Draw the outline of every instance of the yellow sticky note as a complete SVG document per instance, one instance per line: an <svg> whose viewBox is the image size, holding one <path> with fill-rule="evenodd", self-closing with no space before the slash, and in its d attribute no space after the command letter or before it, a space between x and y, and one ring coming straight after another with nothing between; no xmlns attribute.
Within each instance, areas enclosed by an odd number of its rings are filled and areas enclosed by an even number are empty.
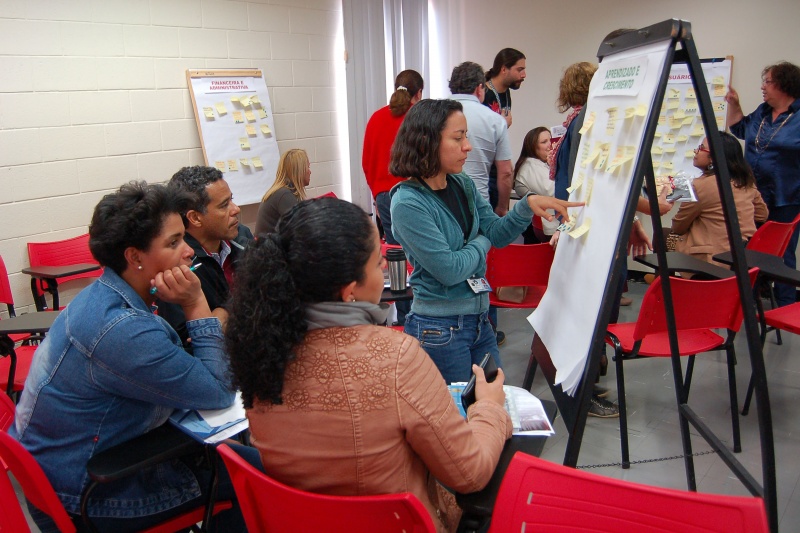
<svg viewBox="0 0 800 533"><path fill-rule="evenodd" d="M246 158L243 158L239 159L240 164L241 164L244 166L250 166L250 160Z"/></svg>
<svg viewBox="0 0 800 533"><path fill-rule="evenodd" d="M683 119L681 118L677 118L673 116L674 117L670 117L669 125L670 129L680 129L682 125Z"/></svg>
<svg viewBox="0 0 800 533"><path fill-rule="evenodd" d="M656 155L660 156L663 152L662 147L658 146L653 146L651 149L651 155Z"/></svg>
<svg viewBox="0 0 800 533"><path fill-rule="evenodd" d="M637 104L635 111L635 115L638 116L644 117L646 115L647 111L647 106L643 104L639 104L638 106Z"/></svg>
<svg viewBox="0 0 800 533"><path fill-rule="evenodd" d="M263 108L259 108L258 110L258 114L259 118L264 119L268 118L267 117L267 113L265 109Z"/></svg>
<svg viewBox="0 0 800 533"><path fill-rule="evenodd" d="M249 150L250 148L249 139L246 137L241 137L243 138L239 138L240 146L241 150Z"/></svg>
<svg viewBox="0 0 800 533"><path fill-rule="evenodd" d="M224 102L219 102L215 104L215 107L219 116L227 115L227 111Z"/></svg>
<svg viewBox="0 0 800 533"><path fill-rule="evenodd" d="M210 119L214 119L215 117L212 107L203 107L203 111L206 118Z"/></svg>
<svg viewBox="0 0 800 533"><path fill-rule="evenodd" d="M250 107L251 103L251 98L246 96L242 97L240 97L239 100L240 104L244 107Z"/></svg>
<svg viewBox="0 0 800 533"><path fill-rule="evenodd" d="M697 123L693 129L690 133L690 137L703 136L705 132L702 123Z"/></svg>
<svg viewBox="0 0 800 533"><path fill-rule="evenodd" d="M668 88L667 97L669 99L679 99L681 95L681 93L680 89L674 88Z"/></svg>
<svg viewBox="0 0 800 533"><path fill-rule="evenodd" d="M676 110L673 116L673 118L679 119L678 118L682 119L686 116L683 110L679 108L679 109Z"/></svg>
<svg viewBox="0 0 800 533"><path fill-rule="evenodd" d="M215 167L222 172L225 172L227 167L225 161L215 161Z"/></svg>
<svg viewBox="0 0 800 533"><path fill-rule="evenodd" d="M685 142L688 140L688 136L682 134L677 136L677 142Z"/></svg>
<svg viewBox="0 0 800 533"><path fill-rule="evenodd" d="M667 104L667 110L669 110L676 109L680 107L680 101L678 100L669 100Z"/></svg>
<svg viewBox="0 0 800 533"><path fill-rule="evenodd" d="M271 133L271 131L268 125L264 124L261 124L260 128L262 133L265 135L267 135Z"/></svg>
<svg viewBox="0 0 800 533"><path fill-rule="evenodd" d="M251 111L245 111L245 116L248 122L252 122L255 121L255 116L253 112Z"/></svg>
<svg viewBox="0 0 800 533"><path fill-rule="evenodd" d="M588 232L591 226L591 218L585 218L583 223L579 226L575 228L568 232L569 236L576 239L582 236Z"/></svg>
<svg viewBox="0 0 800 533"><path fill-rule="evenodd" d="M625 109L625 115L624 117L626 120L634 117L635 115L635 111L636 111L635 107L629 107Z"/></svg>
<svg viewBox="0 0 800 533"><path fill-rule="evenodd" d="M723 76L715 76L712 80L712 84L715 85L725 85L725 81Z"/></svg>
<svg viewBox="0 0 800 533"><path fill-rule="evenodd" d="M256 135L256 131L254 126L252 125L246 125L246 132L248 135L249 136L254 136Z"/></svg>
<svg viewBox="0 0 800 533"><path fill-rule="evenodd" d="M611 137L614 133L616 125L616 121L609 120L606 127L606 134Z"/></svg>
<svg viewBox="0 0 800 533"><path fill-rule="evenodd" d="M726 87L723 85L714 85L713 88L713 96L716 97L723 97L727 94Z"/></svg>
<svg viewBox="0 0 800 533"><path fill-rule="evenodd" d="M654 169L660 168L661 166L661 162L659 161L653 161L652 165Z"/></svg>
<svg viewBox="0 0 800 533"><path fill-rule="evenodd" d="M720 112L725 112L726 110L726 102L722 101L723 102L717 102L712 105L712 107L715 113Z"/></svg>
<svg viewBox="0 0 800 533"><path fill-rule="evenodd" d="M601 152L602 150L601 143L596 143L594 148L590 154L581 162L581 167L585 167L594 161Z"/></svg>
<svg viewBox="0 0 800 533"><path fill-rule="evenodd" d="M228 171L234 172L238 171L238 167L237 163L235 159L230 159L232 160L228 160Z"/></svg>
<svg viewBox="0 0 800 533"><path fill-rule="evenodd" d="M239 111L234 111L233 114L234 123L237 124L242 124L244 123L244 119L242 113Z"/></svg>
<svg viewBox="0 0 800 533"><path fill-rule="evenodd" d="M601 151L594 168L598 170L602 169L605 165L608 158L610 148L607 142L602 145Z"/></svg>
<svg viewBox="0 0 800 533"><path fill-rule="evenodd" d="M668 161L664 163L663 163L661 167L664 170L669 171L673 171L674 169L674 165L672 161Z"/></svg>
<svg viewBox="0 0 800 533"><path fill-rule="evenodd" d="M260 157L255 157L251 159L254 167L259 169L263 168L263 165L261 160Z"/></svg>
<svg viewBox="0 0 800 533"><path fill-rule="evenodd" d="M696 98L695 91L693 87L689 87L686 91L685 97L687 98L685 99L692 99Z"/></svg>
<svg viewBox="0 0 800 533"><path fill-rule="evenodd" d="M573 180L573 182L570 187L566 188L567 192L571 194L574 191L581 187L582 186L584 177L582 173L579 173L576 179Z"/></svg>
<svg viewBox="0 0 800 533"><path fill-rule="evenodd" d="M662 139L662 143L665 144L674 144L675 142L675 137L674 135L670 133L671 134L665 134Z"/></svg>
<svg viewBox="0 0 800 533"><path fill-rule="evenodd" d="M670 155L674 154L676 152L676 148L673 146L665 146L663 150L665 154Z"/></svg>
<svg viewBox="0 0 800 533"><path fill-rule="evenodd" d="M664 125L667 123L667 119L666 115L662 115L664 114L658 116L658 125Z"/></svg>
<svg viewBox="0 0 800 533"><path fill-rule="evenodd" d="M654 137L654 138L658 139L663 137L661 136L663 136L661 132L655 132Z"/></svg>
<svg viewBox="0 0 800 533"><path fill-rule="evenodd" d="M691 125L693 122L695 117L694 116L690 116L685 118L684 118L682 122L682 125L685 126Z"/></svg>
<svg viewBox="0 0 800 533"><path fill-rule="evenodd" d="M596 112L591 112L585 119L583 124L579 132L582 135L589 131L594 123L596 118Z"/></svg>
<svg viewBox="0 0 800 533"><path fill-rule="evenodd" d="M232 103L239 103L239 97L235 96L232 96L230 99Z"/></svg>
<svg viewBox="0 0 800 533"><path fill-rule="evenodd" d="M688 115L693 115L697 113L698 109L697 103L694 100L690 102L686 102L685 107L685 113Z"/></svg>
<svg viewBox="0 0 800 533"><path fill-rule="evenodd" d="M686 150L685 153L684 157L688 159L693 159L694 155L694 150Z"/></svg>
<svg viewBox="0 0 800 533"><path fill-rule="evenodd" d="M250 99L250 103L253 105L260 105L260 100L258 96L252 96Z"/></svg>
<svg viewBox="0 0 800 533"><path fill-rule="evenodd" d="M585 197L583 201L584 201L586 205L589 205L595 181L594 178L590 178L586 183L586 187L584 188L585 192Z"/></svg>
<svg viewBox="0 0 800 533"><path fill-rule="evenodd" d="M721 116L716 116L715 119L716 119L716 123L718 127L718 129L722 130L724 126L724 123L725 117Z"/></svg>
<svg viewBox="0 0 800 533"><path fill-rule="evenodd" d="M611 108L607 108L606 112L608 113L608 118L609 122L614 121L618 119L618 108L616 107L609 107Z"/></svg>

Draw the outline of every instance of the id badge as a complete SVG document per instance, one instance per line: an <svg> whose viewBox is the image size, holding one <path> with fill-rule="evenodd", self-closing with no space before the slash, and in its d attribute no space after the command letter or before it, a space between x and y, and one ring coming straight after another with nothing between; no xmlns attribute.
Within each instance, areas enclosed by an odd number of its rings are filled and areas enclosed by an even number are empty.
<svg viewBox="0 0 800 533"><path fill-rule="evenodd" d="M467 280L467 282L472 290L475 294L479 294L487 292L493 292L486 278L482 277L480 278L471 278Z"/></svg>

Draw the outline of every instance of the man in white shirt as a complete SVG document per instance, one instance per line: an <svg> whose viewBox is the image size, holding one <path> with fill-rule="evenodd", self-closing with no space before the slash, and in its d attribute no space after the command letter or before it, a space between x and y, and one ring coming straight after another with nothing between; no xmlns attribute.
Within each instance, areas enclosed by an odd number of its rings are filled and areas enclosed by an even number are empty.
<svg viewBox="0 0 800 533"><path fill-rule="evenodd" d="M485 93L484 72L481 66L472 62L464 62L453 69L449 85L452 95L452 99L461 102L467 122L468 136L473 149L468 155L464 170L474 182L480 194L489 202L489 174L493 162L496 166L498 171L498 202L494 212L503 217L508 211L513 179L512 157L506 122L503 117L482 104Z"/></svg>

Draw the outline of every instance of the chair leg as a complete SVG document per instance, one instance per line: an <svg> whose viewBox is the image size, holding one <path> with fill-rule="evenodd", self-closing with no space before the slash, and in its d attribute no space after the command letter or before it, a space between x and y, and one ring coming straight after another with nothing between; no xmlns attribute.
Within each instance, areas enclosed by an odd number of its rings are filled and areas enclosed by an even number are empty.
<svg viewBox="0 0 800 533"><path fill-rule="evenodd" d="M754 380L754 376L751 372L751 376L748 387L745 400L742 409L741 413L744 417L748 415L750 406L754 391L754 387L755 383Z"/></svg>
<svg viewBox="0 0 800 533"><path fill-rule="evenodd" d="M531 351L528 364L522 385L522 388L530 392L531 390L536 371L538 367L538 363L534 355L534 342L532 341L531 347Z"/></svg>
<svg viewBox="0 0 800 533"><path fill-rule="evenodd" d="M623 362L623 355L620 350L615 350L616 377L617 383L619 417L622 464L623 469L630 469L629 447L627 427L627 418L624 381Z"/></svg>
<svg viewBox="0 0 800 533"><path fill-rule="evenodd" d="M737 453L741 452L741 443L739 421L738 403L736 382L735 369L735 353L733 345L728 345L726 349L728 364L728 375L730 396L731 410L733 441L733 451Z"/></svg>
<svg viewBox="0 0 800 533"><path fill-rule="evenodd" d="M690 389L695 359L695 354L688 357L685 377L684 378L684 402L688 402L688 397Z"/></svg>
<svg viewBox="0 0 800 533"><path fill-rule="evenodd" d="M771 309L777 308L777 303L776 298L774 292L774 284L769 282L769 289L770 297ZM782 345L781 330L773 328L776 333L776 342L778 346Z"/></svg>

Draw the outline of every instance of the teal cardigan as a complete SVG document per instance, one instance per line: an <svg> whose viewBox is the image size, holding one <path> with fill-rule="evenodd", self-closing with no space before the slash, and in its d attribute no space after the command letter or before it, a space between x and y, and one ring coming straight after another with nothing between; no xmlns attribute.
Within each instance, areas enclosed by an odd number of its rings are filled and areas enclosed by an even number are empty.
<svg viewBox="0 0 800 533"><path fill-rule="evenodd" d="M530 224L533 213L525 200L517 202L505 217L497 216L487 201L478 194L474 184L467 174L448 175L448 181L458 183L465 193L473 220L467 241L456 219L438 196L415 179L409 179L396 185L390 192L392 228L395 237L402 246L413 268L410 280L414 295L411 311L421 315L439 317L475 314L487 311L489 307L488 293L475 294L465 280L474 277L484 277L486 272L486 256L491 246L504 247L513 241Z"/></svg>

